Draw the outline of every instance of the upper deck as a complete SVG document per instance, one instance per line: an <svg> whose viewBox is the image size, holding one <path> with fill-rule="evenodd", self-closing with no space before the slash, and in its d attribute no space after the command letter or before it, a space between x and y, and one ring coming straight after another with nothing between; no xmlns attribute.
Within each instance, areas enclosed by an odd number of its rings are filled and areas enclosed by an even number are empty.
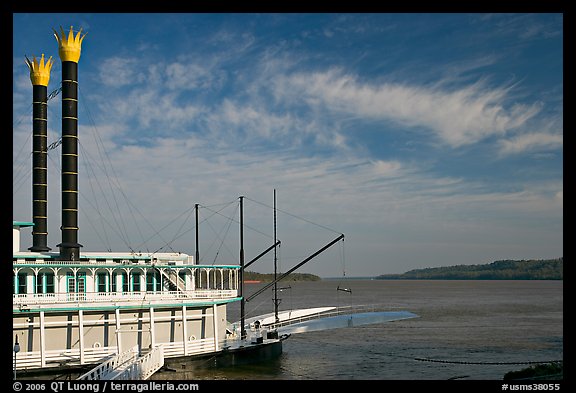
<svg viewBox="0 0 576 393"><path fill-rule="evenodd" d="M57 253L13 252L13 313L22 312L76 309L86 309L129 308L147 306L174 306L222 303L239 300L238 296L239 282L238 265L195 265L192 257L183 253L160 253L147 255L138 253L82 253L80 260L70 261L59 260Z"/></svg>

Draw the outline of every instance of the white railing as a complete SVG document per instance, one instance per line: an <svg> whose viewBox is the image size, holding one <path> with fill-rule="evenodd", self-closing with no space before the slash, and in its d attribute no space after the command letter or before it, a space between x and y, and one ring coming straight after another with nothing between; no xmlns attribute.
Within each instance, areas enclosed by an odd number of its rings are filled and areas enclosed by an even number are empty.
<svg viewBox="0 0 576 393"><path fill-rule="evenodd" d="M153 348L146 354L134 360L121 372L116 375L112 375L109 379L118 380L146 380L164 365L164 355L162 346L157 346Z"/></svg>
<svg viewBox="0 0 576 393"><path fill-rule="evenodd" d="M17 353L15 361L17 370L58 367L65 365L78 365L99 363L109 356L117 353L117 346L108 346L110 347L90 348L84 348L83 362L80 361L80 352L79 348L66 350L46 350L44 353L44 364L42 364L42 357L40 351L34 351L28 352L22 351Z"/></svg>
<svg viewBox="0 0 576 393"><path fill-rule="evenodd" d="M29 308L32 305L74 304L87 303L119 303L124 302L155 303L169 301L181 302L186 300L203 299L224 299L233 298L238 296L238 290L206 289L199 290L177 291L141 292L101 292L67 293L29 294L13 294L13 309Z"/></svg>
<svg viewBox="0 0 576 393"><path fill-rule="evenodd" d="M137 358L138 354L138 347L137 345L129 350L118 354L111 355L104 359L102 363L93 369L84 374L77 378L79 380L97 380L104 379L122 365Z"/></svg>
<svg viewBox="0 0 576 393"><path fill-rule="evenodd" d="M52 259L39 259L31 260L21 259L13 260L13 265L62 265L63 267L73 265L106 265L113 266L133 263L131 261L127 261L123 263L109 260L99 261L101 260L75 261L67 261ZM139 260L140 264L145 264L143 265L149 266L152 262L144 260Z"/></svg>
<svg viewBox="0 0 576 393"><path fill-rule="evenodd" d="M116 346L93 348L84 348L84 362L80 362L80 349L63 350L51 350L45 351L44 357L45 363L42 364L40 351L26 352L21 351L17 354L16 365L16 370L25 370L43 368L49 368L66 365L75 366L89 364L96 364L109 361L115 356L118 356ZM213 337L209 338L199 339L184 342L180 341L163 343L158 344L162 347L162 358L178 357L187 355L188 356L213 352L216 350L215 342ZM240 341L235 339L225 339L219 341L220 348L228 347L232 344ZM104 370L99 371L91 370L91 372L104 373ZM129 354L131 350L124 352L125 356L129 356ZM99 365L102 369L109 366ZM93 379L86 376L84 379Z"/></svg>
<svg viewBox="0 0 576 393"><path fill-rule="evenodd" d="M82 379L101 379L103 375L109 372L114 364L118 365L125 364L127 370L129 364L125 362L137 357L138 351L136 346L122 353L123 359L112 360L118 356L118 349L115 345L110 347L90 348L84 348L84 361L80 363L80 349L63 350L46 350L44 356L45 364L41 363L41 355L39 351L27 352L20 351L17 355L16 370L27 370L43 368L51 368L66 365L74 366L87 365L99 365L82 376ZM214 337L199 339L160 343L152 349L161 347L162 354L157 353L161 349L146 354L149 358L147 365L142 365L143 377L150 373L153 368L162 363L158 368L162 367L165 358L169 358L214 353L216 349ZM253 334L252 329L247 329L247 341L240 340L239 336L226 338L218 340L218 348L224 350L230 348L236 348L246 345L246 341L250 342ZM260 332L265 338L265 329ZM117 378L121 378L119 371Z"/></svg>
<svg viewBox="0 0 576 393"><path fill-rule="evenodd" d="M164 356L162 346L156 346L143 356L138 356L138 345L120 354L109 357L102 363L93 369L77 378L79 380L146 380L164 365Z"/></svg>
<svg viewBox="0 0 576 393"><path fill-rule="evenodd" d="M214 352L216 349L214 338L205 338L203 339L189 340L185 342L180 341L168 343L164 343L163 346L164 356L168 358L173 357L183 356L184 354L191 355L207 353ZM187 347L184 350L184 344Z"/></svg>

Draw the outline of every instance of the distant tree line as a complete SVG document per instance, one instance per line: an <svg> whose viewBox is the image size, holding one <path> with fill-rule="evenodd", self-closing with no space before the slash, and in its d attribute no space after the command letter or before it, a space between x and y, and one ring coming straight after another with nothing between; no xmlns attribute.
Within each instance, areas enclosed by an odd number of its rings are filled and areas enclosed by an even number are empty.
<svg viewBox="0 0 576 393"><path fill-rule="evenodd" d="M503 379L508 381L513 380L524 380L529 379L533 380L537 379L552 380L563 380L563 362L552 362L548 364L544 364L534 365L524 369L517 371L513 371L509 372L504 375Z"/></svg>
<svg viewBox="0 0 576 393"><path fill-rule="evenodd" d="M251 271L245 271L243 276L244 280L253 281L270 282L274 280L274 273L259 273ZM321 280L321 277L312 274L306 273L291 273L280 281L317 281ZM281 272L276 275L281 276Z"/></svg>
<svg viewBox="0 0 576 393"><path fill-rule="evenodd" d="M563 257L557 259L537 260L506 260L496 261L488 264L472 265L459 265L442 267L415 269L402 274L385 274L375 277L377 279L427 279L464 280L468 279L473 280L563 280Z"/></svg>

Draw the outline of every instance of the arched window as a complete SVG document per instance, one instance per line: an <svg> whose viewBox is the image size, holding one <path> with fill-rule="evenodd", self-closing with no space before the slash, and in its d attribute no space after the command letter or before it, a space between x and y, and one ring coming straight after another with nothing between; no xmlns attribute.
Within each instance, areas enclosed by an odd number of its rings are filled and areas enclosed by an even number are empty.
<svg viewBox="0 0 576 393"><path fill-rule="evenodd" d="M109 288L108 281L108 274L104 272L99 272L101 273L97 273L96 280L96 282L97 292L101 293L106 292L108 292L108 286Z"/></svg>
<svg viewBox="0 0 576 393"><path fill-rule="evenodd" d="M220 270L214 270L215 277L214 278L214 289L222 289L223 285L223 270L219 269Z"/></svg>
<svg viewBox="0 0 576 393"><path fill-rule="evenodd" d="M128 277L126 272L119 272L115 271L112 275L112 277L111 288L112 292L128 292L129 290L129 286Z"/></svg>
<svg viewBox="0 0 576 393"><path fill-rule="evenodd" d="M40 272L37 277L36 284L36 293L54 293L55 289L54 282L54 272Z"/></svg>
<svg viewBox="0 0 576 393"><path fill-rule="evenodd" d="M159 272L155 271L148 271L146 275L146 291L149 292L153 292L160 291L161 289L161 283L160 276Z"/></svg>
<svg viewBox="0 0 576 393"><path fill-rule="evenodd" d="M17 286L16 286L18 295L19 294L26 294L27 292L27 280L28 274L24 272L20 272L17 276Z"/></svg>
<svg viewBox="0 0 576 393"><path fill-rule="evenodd" d="M131 275L132 292L140 292L141 290L141 273L139 272L133 272Z"/></svg>

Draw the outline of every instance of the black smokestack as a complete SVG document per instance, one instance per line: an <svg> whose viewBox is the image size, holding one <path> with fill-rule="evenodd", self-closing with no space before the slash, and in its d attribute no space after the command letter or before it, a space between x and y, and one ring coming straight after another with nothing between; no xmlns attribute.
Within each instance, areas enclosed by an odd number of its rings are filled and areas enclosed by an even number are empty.
<svg viewBox="0 0 576 393"><path fill-rule="evenodd" d="M62 61L62 188L62 242L58 246L60 250L60 259L73 261L79 258L81 246L78 242L78 112L78 63L80 56L82 39L86 36L81 36L81 29L75 37L71 26L68 38L61 27L61 37L55 30L55 35L59 45L59 55Z"/></svg>
<svg viewBox="0 0 576 393"><path fill-rule="evenodd" d="M26 62L30 69L30 77L33 87L33 151L32 158L33 162L32 185L32 212L34 225L32 233L33 237L33 246L28 249L35 252L45 252L51 250L47 245L47 132L47 87L49 82L51 66L53 65L51 56L45 63L43 54L39 62L35 57L31 60L26 57Z"/></svg>

